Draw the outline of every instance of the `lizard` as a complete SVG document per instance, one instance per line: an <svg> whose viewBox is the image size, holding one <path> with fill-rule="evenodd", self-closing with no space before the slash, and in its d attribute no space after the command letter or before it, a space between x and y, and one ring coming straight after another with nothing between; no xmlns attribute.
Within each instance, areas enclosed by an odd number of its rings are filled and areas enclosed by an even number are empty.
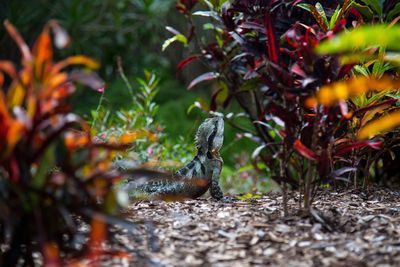
<svg viewBox="0 0 400 267"><path fill-rule="evenodd" d="M195 138L195 144L197 153L192 160L173 175L173 179L169 179L150 181L141 184L137 184L134 180L125 184L122 189L129 192L133 192L133 196L137 195L135 192L143 196L153 198L162 198L168 196L175 196L185 198L190 198L194 199L199 197L209 190L212 198L219 200L223 198L223 194L219 184L219 178L223 164L223 160L219 152L223 144L224 132L224 121L222 117L212 117L205 120L198 128Z"/></svg>

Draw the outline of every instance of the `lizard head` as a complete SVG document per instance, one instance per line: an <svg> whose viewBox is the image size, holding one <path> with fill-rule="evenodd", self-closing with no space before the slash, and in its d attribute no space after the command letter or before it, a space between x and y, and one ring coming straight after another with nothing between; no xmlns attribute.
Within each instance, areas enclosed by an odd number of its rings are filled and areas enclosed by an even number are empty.
<svg viewBox="0 0 400 267"><path fill-rule="evenodd" d="M222 117L213 117L205 120L199 127L196 136L196 145L197 149L203 153L210 153L213 155L217 155L223 143L224 125L224 121Z"/></svg>

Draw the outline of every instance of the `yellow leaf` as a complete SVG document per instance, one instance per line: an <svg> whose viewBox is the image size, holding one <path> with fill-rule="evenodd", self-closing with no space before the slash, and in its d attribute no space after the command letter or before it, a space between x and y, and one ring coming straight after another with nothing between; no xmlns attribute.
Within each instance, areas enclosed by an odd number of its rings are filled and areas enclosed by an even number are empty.
<svg viewBox="0 0 400 267"><path fill-rule="evenodd" d="M400 111L396 111L389 114L373 121L361 129L358 134L358 139L364 139L371 138L376 135L380 133L383 133L391 130L400 125Z"/></svg>
<svg viewBox="0 0 400 267"><path fill-rule="evenodd" d="M331 106L342 100L346 100L351 97L361 95L369 91L399 90L400 86L400 80L396 80L386 76L379 78L360 76L358 76L345 81L341 81L326 85L321 87L316 96L316 100L321 104L327 106ZM311 102L314 100L311 99L307 102Z"/></svg>
<svg viewBox="0 0 400 267"><path fill-rule="evenodd" d="M21 106L23 102L25 95L25 89L18 83L14 83L9 90L7 96L7 100L8 98L10 108L14 107L15 106Z"/></svg>

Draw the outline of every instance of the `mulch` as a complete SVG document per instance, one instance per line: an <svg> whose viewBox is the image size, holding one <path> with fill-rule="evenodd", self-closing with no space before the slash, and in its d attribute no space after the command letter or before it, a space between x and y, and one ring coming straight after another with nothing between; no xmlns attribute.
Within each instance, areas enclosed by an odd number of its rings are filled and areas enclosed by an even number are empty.
<svg viewBox="0 0 400 267"><path fill-rule="evenodd" d="M386 188L372 188L364 190L355 189L327 190L318 194L315 199L313 209L310 216L305 217L298 214L298 195L293 192L289 201L289 216L283 216L281 194L272 192L257 199L251 199L230 203L218 202L208 198L178 202L148 201L133 202L124 214L126 218L138 225L134 231L116 230L113 235L121 245L133 252L130 262L120 262L121 265L148 266L324 266L400 266L400 191Z"/></svg>

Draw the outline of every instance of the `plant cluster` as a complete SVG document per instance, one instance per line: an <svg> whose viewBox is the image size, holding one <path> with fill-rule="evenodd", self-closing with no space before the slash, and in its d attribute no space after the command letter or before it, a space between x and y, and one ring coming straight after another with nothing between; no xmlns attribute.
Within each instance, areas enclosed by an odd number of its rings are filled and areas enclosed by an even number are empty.
<svg viewBox="0 0 400 267"><path fill-rule="evenodd" d="M252 154L256 168L273 173L271 178L282 185L285 199L287 184L299 189L304 197L303 208L309 209L316 188L323 184L336 184L339 180L356 185L361 181L365 185L374 174L376 179L385 169L381 165L393 163L396 157L394 150L399 144L399 132L391 129L398 125L398 120L384 119L377 121L381 116L397 109L399 83L397 79L396 62L399 56L387 53L385 49L398 49L395 39L399 32L399 27L387 24L365 27L364 24L390 21L400 14L400 5L393 1L331 1L323 5L315 1L248 1L244 0L228 1L187 1L179 0L176 7L188 19L188 34L183 34L169 26L169 31L176 35L164 43L164 49L173 41L183 42L190 50L191 54L177 65L179 70L198 59L211 70L194 79L189 85L189 89L204 81L215 80L218 87L213 93L210 105L214 110L219 107L227 107L232 100L236 100L254 126L254 130L241 129L260 145ZM206 19L201 30L195 26L199 18ZM192 11L202 3L205 10ZM235 124L235 116L230 116L230 122ZM353 28L358 28L347 34L343 33ZM397 118L398 113L393 113L391 118ZM391 38L386 32L389 28Z"/></svg>
<svg viewBox="0 0 400 267"><path fill-rule="evenodd" d="M173 141L164 132L164 127L156 118L159 110L159 106L154 100L158 92L159 78L153 73L146 71L144 73L144 78L137 78L139 86L135 91L129 82L122 67L122 63L119 61L119 71L122 78L131 97L130 109L121 108L114 112L109 109L102 102L101 98L97 109L92 111L92 117L91 122L92 128L92 132L100 140L109 142L110 140L119 139L123 136L133 136L135 137L128 149L114 158L114 165L119 168L124 169L134 168L140 166L145 166L151 168L160 168L169 170L173 170L190 160L189 158L194 154L194 140L185 140L181 135L177 140Z"/></svg>
<svg viewBox="0 0 400 267"><path fill-rule="evenodd" d="M6 20L5 27L21 52L20 70L14 62L6 60L0 60L0 245L0 266L15 266L22 263L26 266L34 266L33 252L40 252L41 259L37 259L44 265L59 266L66 264L64 260L67 255L79 255L88 260L95 262L104 252L102 243L107 237L107 226L110 222L114 223L123 222L115 217L124 197L112 189L113 182L124 177L120 172L112 171L110 167L116 151L125 149L136 137L124 136L110 142L97 142L91 135L89 125L70 110L67 99L76 89L76 82L102 92L105 84L92 70L98 68L98 63L88 57L76 55L54 63L51 33L53 33L55 45L59 48L65 47L69 42L69 37L55 20L47 23L31 50L14 26ZM80 226L76 219L91 226L91 231L86 234L78 230ZM82 65L81 69L70 69L76 65ZM79 257L77 262L68 262L79 264Z"/></svg>

